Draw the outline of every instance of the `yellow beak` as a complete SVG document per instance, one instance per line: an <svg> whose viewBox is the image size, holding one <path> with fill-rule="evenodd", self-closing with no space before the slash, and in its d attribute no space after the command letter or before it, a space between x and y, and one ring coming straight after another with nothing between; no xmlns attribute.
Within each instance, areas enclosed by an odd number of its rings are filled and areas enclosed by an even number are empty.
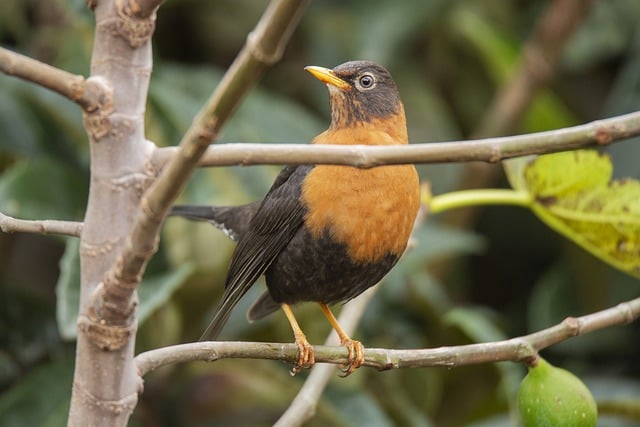
<svg viewBox="0 0 640 427"><path fill-rule="evenodd" d="M343 80L336 75L333 70L327 68L315 66L308 66L303 68L310 73L316 78L322 82L326 84L331 85L338 88L342 90L349 90L351 87L349 83Z"/></svg>

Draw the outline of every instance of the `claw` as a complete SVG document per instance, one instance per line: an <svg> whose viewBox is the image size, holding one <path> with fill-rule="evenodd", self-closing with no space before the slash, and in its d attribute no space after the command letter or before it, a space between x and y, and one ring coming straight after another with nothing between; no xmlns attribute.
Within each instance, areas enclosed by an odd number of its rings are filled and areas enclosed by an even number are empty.
<svg viewBox="0 0 640 427"><path fill-rule="evenodd" d="M341 372L340 377L346 377L353 373L358 368L364 363L364 348L360 341L354 340L349 338L342 340L341 344L346 347L348 351L348 355L347 357L348 363L342 366L341 367Z"/></svg>
<svg viewBox="0 0 640 427"><path fill-rule="evenodd" d="M298 348L298 353L299 355L298 360L289 373L294 376L298 373L303 369L307 368L311 368L315 363L314 352L313 348L307 340L304 334L299 334L301 335L296 335L296 344Z"/></svg>
<svg viewBox="0 0 640 427"><path fill-rule="evenodd" d="M320 303L320 306L327 318L338 335L342 346L346 347L348 351L347 364L341 366L341 377L346 377L351 374L364 363L364 348L360 341L354 340L349 337L339 324L337 320L329 308L326 304Z"/></svg>
<svg viewBox="0 0 640 427"><path fill-rule="evenodd" d="M282 304L281 306L292 328L294 335L296 344L298 348L298 360L290 372L293 377L295 375L303 369L312 367L315 363L314 353L313 348L306 338L306 337L299 326L291 308L288 304Z"/></svg>

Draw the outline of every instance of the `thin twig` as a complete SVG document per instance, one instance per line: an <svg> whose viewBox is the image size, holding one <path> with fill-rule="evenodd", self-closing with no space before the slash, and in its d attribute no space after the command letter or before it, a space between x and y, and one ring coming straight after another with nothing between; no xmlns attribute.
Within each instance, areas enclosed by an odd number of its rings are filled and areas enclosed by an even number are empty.
<svg viewBox="0 0 640 427"><path fill-rule="evenodd" d="M11 217L0 212L0 231L7 233L19 232L41 234L56 234L77 237L81 234L83 226L83 222L50 220L22 220Z"/></svg>
<svg viewBox="0 0 640 427"><path fill-rule="evenodd" d="M349 165L366 168L387 164L465 162L480 161L493 163L506 159L532 154L541 154L595 146L603 146L618 141L640 135L640 111L577 126L543 132L514 136L465 141L412 144L401 146L363 146L357 145L341 146L337 145L233 143L210 145L201 160L200 166L221 166L267 164L330 164ZM156 149L153 161L156 166L160 167L175 157L178 150L175 146Z"/></svg>
<svg viewBox="0 0 640 427"><path fill-rule="evenodd" d="M0 71L5 74L17 77L32 82L56 92L81 106L85 111L90 112L94 111L105 102L110 94L110 90L101 79L86 79L82 76L73 74L4 48L0 47Z"/></svg>
<svg viewBox="0 0 640 427"><path fill-rule="evenodd" d="M450 368L476 364L504 361L525 362L535 357L538 351L573 337L616 325L628 324L640 317L640 297L607 309L576 318L570 317L555 326L527 335L502 341L428 349L388 349L366 348L364 365L381 370L398 368L437 367L445 367ZM139 374L143 375L165 365L199 360L211 362L227 358L261 359L280 360L292 363L298 360L298 347L294 344L243 342L196 342L157 349L139 354L135 359ZM314 347L315 362L338 364L347 363L347 351L345 347L320 345Z"/></svg>

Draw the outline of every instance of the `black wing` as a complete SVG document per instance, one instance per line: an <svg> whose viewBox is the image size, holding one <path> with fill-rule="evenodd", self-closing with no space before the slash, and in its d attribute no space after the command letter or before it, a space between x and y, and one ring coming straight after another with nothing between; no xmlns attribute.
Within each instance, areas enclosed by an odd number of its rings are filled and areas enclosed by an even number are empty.
<svg viewBox="0 0 640 427"><path fill-rule="evenodd" d="M282 170L251 220L248 228L241 237L232 257L227 277L224 294L211 322L201 338L215 339L226 322L233 308L255 282L267 269L293 237L304 221L305 207L300 203L301 184L313 166L288 166Z"/></svg>

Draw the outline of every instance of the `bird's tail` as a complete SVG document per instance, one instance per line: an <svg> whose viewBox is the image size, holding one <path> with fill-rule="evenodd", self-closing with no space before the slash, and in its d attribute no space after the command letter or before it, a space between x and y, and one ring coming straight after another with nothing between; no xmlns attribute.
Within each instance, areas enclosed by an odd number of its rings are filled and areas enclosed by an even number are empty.
<svg viewBox="0 0 640 427"><path fill-rule="evenodd" d="M233 240L237 241L247 228L251 219L259 207L260 201L245 205L230 207L225 207L194 205L175 205L168 215L184 217L193 220L206 221L222 231Z"/></svg>

